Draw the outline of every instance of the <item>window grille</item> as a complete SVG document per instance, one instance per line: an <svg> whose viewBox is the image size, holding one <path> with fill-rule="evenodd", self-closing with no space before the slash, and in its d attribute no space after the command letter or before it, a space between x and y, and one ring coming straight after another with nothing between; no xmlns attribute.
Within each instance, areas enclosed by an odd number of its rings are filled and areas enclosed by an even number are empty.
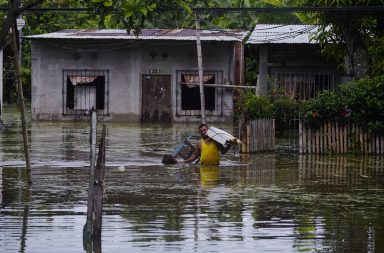
<svg viewBox="0 0 384 253"><path fill-rule="evenodd" d="M87 115L92 108L96 109L98 115L109 115L109 74L108 70L63 70L63 115Z"/></svg>
<svg viewBox="0 0 384 253"><path fill-rule="evenodd" d="M287 96L293 99L306 100L310 99L315 97L317 92L324 90L335 90L334 79L334 74L330 72L276 72L274 76L276 83L276 88L284 92L286 96Z"/></svg>

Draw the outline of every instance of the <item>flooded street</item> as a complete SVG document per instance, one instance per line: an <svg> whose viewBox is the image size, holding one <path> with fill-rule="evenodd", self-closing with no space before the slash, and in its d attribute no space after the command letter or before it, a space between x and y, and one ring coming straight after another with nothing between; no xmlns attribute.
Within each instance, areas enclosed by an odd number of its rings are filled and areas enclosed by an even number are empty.
<svg viewBox="0 0 384 253"><path fill-rule="evenodd" d="M218 252L222 253L251 252L384 252L384 157L372 156L365 157L276 154L241 155L236 147L224 156L220 167L200 167L196 165L162 165L161 160L163 155L170 152L175 145L192 133L195 141L198 137L197 124L181 124L170 126L130 124L126 123L107 123L106 176L107 199L103 207L101 252ZM28 122L30 139L33 185L28 187L19 114L5 109L3 120L8 129L0 131L0 204L0 252L85 252L83 245L83 227L86 221L89 172L89 122ZM228 125L214 125L236 135L237 131ZM101 121L98 126L98 136L101 132Z"/></svg>

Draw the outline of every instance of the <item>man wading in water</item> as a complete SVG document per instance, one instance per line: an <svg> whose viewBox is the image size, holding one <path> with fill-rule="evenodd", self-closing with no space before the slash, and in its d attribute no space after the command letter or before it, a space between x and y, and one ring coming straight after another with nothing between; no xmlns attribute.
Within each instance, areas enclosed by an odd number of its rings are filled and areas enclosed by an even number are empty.
<svg viewBox="0 0 384 253"><path fill-rule="evenodd" d="M230 144L223 146L207 136L208 126L205 124L201 124L199 127L199 132L202 138L198 142L196 151L188 158L179 163L190 163L197 159L200 155L200 165L219 165L220 161L220 153L225 154L231 148Z"/></svg>

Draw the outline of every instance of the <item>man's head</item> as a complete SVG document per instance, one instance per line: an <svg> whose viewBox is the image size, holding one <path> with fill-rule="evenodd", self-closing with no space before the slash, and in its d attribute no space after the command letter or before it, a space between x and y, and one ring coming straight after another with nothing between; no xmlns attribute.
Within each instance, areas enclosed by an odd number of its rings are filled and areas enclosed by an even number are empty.
<svg viewBox="0 0 384 253"><path fill-rule="evenodd" d="M200 124L199 127L199 132L202 138L207 138L206 134L208 130L208 128L207 124Z"/></svg>

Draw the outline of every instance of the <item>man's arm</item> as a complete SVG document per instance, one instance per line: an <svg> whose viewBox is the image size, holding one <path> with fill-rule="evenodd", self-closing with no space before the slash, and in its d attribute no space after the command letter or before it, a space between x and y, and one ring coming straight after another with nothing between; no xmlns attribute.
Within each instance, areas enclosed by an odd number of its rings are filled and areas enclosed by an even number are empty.
<svg viewBox="0 0 384 253"><path fill-rule="evenodd" d="M196 160L200 155L200 149L201 151L200 147L201 143L199 142L202 140L199 140L198 144L196 146L195 152L189 157L183 161L180 162L183 163L190 163Z"/></svg>
<svg viewBox="0 0 384 253"><path fill-rule="evenodd" d="M180 162L183 163L190 163L194 161L198 156L196 154L196 152L194 153L188 158Z"/></svg>

